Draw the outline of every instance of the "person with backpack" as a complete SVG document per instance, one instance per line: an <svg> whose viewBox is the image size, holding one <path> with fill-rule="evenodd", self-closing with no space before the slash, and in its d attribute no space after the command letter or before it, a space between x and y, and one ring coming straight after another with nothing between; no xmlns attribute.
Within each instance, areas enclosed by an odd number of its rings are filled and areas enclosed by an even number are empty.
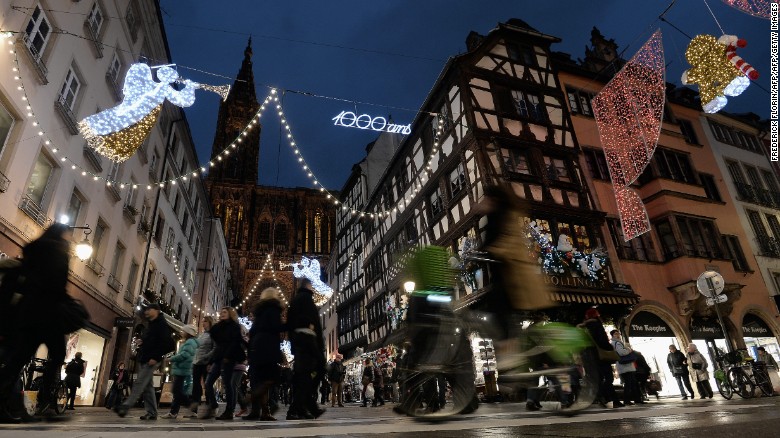
<svg viewBox="0 0 780 438"><path fill-rule="evenodd" d="M150 303L144 309L144 316L149 320L149 324L140 341L140 349L137 356L140 367L130 395L117 409L117 414L123 418L143 394L146 413L139 419L144 420L157 420L157 402L153 379L154 373L160 366L165 355L175 350L176 344L172 337L172 332L161 313L160 305L156 303Z"/></svg>
<svg viewBox="0 0 780 438"><path fill-rule="evenodd" d="M73 360L66 365L65 370L66 375L65 382L68 388L67 409L74 410L74 406L77 389L81 387L81 378L85 371L84 360L82 360L82 352L76 352Z"/></svg>

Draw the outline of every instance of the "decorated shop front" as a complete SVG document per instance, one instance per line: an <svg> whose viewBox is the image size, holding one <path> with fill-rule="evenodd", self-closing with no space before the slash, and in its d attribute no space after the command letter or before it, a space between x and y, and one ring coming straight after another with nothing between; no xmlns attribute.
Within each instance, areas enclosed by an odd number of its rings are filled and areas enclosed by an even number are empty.
<svg viewBox="0 0 780 438"><path fill-rule="evenodd" d="M742 328L743 338L748 351L753 358L757 358L757 347L764 347L765 351L773 356L776 361L780 362L780 346L777 339L774 335L768 324L758 315L751 313L746 313L742 322Z"/></svg>
<svg viewBox="0 0 780 438"><path fill-rule="evenodd" d="M663 316L647 311L638 311L631 319L627 326L629 341L633 349L642 353L651 369L651 374L654 378L662 383L661 395L671 395L679 393L675 378L668 368L666 359L669 352L669 346L674 345L679 349L684 351L678 340L678 334L672 329L672 325Z"/></svg>

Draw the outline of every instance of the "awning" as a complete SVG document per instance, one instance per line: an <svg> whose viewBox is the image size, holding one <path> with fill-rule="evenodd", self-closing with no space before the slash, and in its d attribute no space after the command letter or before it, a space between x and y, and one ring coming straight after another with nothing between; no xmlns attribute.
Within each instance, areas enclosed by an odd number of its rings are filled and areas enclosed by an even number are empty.
<svg viewBox="0 0 780 438"><path fill-rule="evenodd" d="M552 290L553 300L564 303L600 304L614 304L633 305L639 302L640 297L633 293L619 293L584 290L569 290L565 291L557 290Z"/></svg>
<svg viewBox="0 0 780 438"><path fill-rule="evenodd" d="M759 316L749 313L745 315L742 325L743 336L757 338L774 337L772 332L768 325Z"/></svg>
<svg viewBox="0 0 780 438"><path fill-rule="evenodd" d="M628 327L630 337L676 337L670 326L660 317L652 313L644 311L642 311L633 316Z"/></svg>

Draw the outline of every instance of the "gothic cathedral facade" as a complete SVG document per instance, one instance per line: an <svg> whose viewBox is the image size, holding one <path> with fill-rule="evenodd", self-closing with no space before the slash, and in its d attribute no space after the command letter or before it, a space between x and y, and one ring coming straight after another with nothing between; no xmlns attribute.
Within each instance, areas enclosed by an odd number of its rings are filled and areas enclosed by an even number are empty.
<svg viewBox="0 0 780 438"><path fill-rule="evenodd" d="M327 264L335 234L335 207L318 190L305 188L284 188L258 185L261 126L243 137L242 147L236 150L220 165L212 169L206 179L206 185L212 204L214 215L222 219L231 267L232 285L236 302L248 296L244 313L252 310L254 302L264 288L278 285L289 301L297 285L292 273L292 264L299 262L302 256L318 258L323 269ZM227 99L220 104L211 156L212 160L235 139L256 113L260 106L257 100L252 67L252 51L250 38L241 67ZM266 265L269 254L273 265Z"/></svg>

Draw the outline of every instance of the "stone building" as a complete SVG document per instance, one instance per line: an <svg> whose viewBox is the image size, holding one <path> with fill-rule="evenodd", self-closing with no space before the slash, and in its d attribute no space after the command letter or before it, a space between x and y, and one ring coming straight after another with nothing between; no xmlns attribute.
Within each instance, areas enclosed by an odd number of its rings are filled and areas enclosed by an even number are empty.
<svg viewBox="0 0 780 438"><path fill-rule="evenodd" d="M319 191L314 189L261 186L257 184L260 150L260 125L242 137L242 145L211 171L205 181L215 216L221 218L229 255L235 302L246 295L262 274L267 255L272 255L277 282L289 299L296 287L291 264L299 262L302 256L317 257L323 270L327 265L335 234L335 206ZM212 150L212 160L243 132L242 131L252 120L260 106L257 99L252 66L252 51L250 38L240 69L227 100L221 103ZM257 284L257 291L275 284L272 278L267 275ZM250 298L245 309L252 309L252 298Z"/></svg>

